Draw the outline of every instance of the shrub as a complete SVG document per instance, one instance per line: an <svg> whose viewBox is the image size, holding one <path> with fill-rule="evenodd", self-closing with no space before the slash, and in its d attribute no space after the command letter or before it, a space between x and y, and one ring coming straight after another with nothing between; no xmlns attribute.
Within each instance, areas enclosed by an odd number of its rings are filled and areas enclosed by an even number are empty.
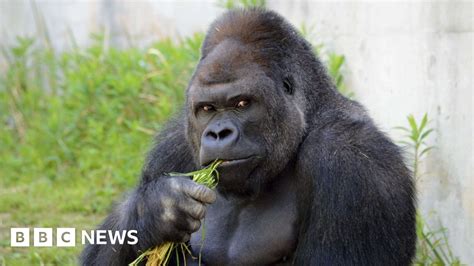
<svg viewBox="0 0 474 266"><path fill-rule="evenodd" d="M94 43L89 47L59 53L37 45L35 40L28 38L19 38L16 46L3 52L7 68L0 76L0 157L0 214L3 223L9 226L71 226L80 229L89 229L100 221L114 199L125 190L135 184L146 152L155 133L170 116L177 111L184 98L184 90L199 56L199 48L203 38L201 33L177 42L169 40L158 41L146 50L134 48L120 50L106 46L103 36L93 35ZM0 244L0 254L8 254L4 259L10 264L26 265L33 263L74 264L74 259L79 249L10 249L7 236ZM3 214L8 214L4 220Z"/></svg>

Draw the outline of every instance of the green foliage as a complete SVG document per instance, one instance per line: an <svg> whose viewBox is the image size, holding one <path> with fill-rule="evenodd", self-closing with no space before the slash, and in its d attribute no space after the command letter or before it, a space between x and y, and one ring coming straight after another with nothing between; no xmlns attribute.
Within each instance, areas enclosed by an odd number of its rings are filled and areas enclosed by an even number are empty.
<svg viewBox="0 0 474 266"><path fill-rule="evenodd" d="M217 2L218 6L229 10L231 9L240 8L244 8L257 7L264 8L266 5L266 0L218 0Z"/></svg>
<svg viewBox="0 0 474 266"><path fill-rule="evenodd" d="M418 212L417 217L417 231L416 231L418 239L416 257L413 265L453 265L455 266L462 265L459 259L453 255L451 248L450 248L447 236L447 229L441 226L441 228L434 230L430 227L423 217Z"/></svg>
<svg viewBox="0 0 474 266"><path fill-rule="evenodd" d="M58 54L37 45L35 40L28 38L19 38L16 46L3 52L7 68L0 76L0 145L0 218L7 226L69 226L84 229L94 228L111 205L111 201L136 183L146 150L150 147L152 136L183 102L185 88L199 57L199 48L204 35L199 34L178 42L167 40L159 41L146 50L135 48L122 50L106 47L103 37L99 35L93 36L94 42L90 47ZM8 238L1 237L0 254L7 254L4 259L8 265L44 264L74 264L79 247L74 249L10 249Z"/></svg>
<svg viewBox="0 0 474 266"><path fill-rule="evenodd" d="M461 265L459 259L454 256L449 245L446 232L446 228L442 227L439 229L433 230L418 211L416 219L417 225L416 233L418 238L415 265ZM408 127L396 127L405 133L405 140L399 141L407 147L411 154L413 161L412 169L415 180L417 180L422 176L419 172L419 166L421 161L433 147L428 145L426 141L433 131L429 126L428 114L425 114L419 123L412 114L407 117Z"/></svg>
<svg viewBox="0 0 474 266"><path fill-rule="evenodd" d="M428 116L426 113L418 124L413 115L409 115L407 118L408 123L408 127L396 127L396 129L401 130L405 133L405 140L399 141L404 145L410 149L408 149L413 159L413 166L412 164L413 175L417 181L420 176L419 171L419 163L422 158L434 147L432 146L428 146L426 142L427 139L434 130L431 128L427 128L428 122Z"/></svg>
<svg viewBox="0 0 474 266"><path fill-rule="evenodd" d="M344 81L344 77L342 73L342 68L345 61L345 56L332 52L328 53L328 58L326 62L327 67L330 75L333 79L335 84L338 91L344 95L349 98L353 98L354 97L354 93L347 87Z"/></svg>

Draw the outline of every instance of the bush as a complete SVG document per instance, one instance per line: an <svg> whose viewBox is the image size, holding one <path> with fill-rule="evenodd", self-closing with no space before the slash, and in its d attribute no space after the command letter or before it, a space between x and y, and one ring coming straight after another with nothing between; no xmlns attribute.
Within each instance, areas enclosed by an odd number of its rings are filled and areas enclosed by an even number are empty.
<svg viewBox="0 0 474 266"><path fill-rule="evenodd" d="M201 33L175 43L170 40L159 41L146 50L134 48L120 50L104 46L103 37L94 35L94 44L89 48L58 53L35 45L34 39L18 38L18 44L4 53L7 63L7 68L0 81L0 159L2 163L0 170L0 215L9 214L3 222L9 227L19 225L30 226L69 226L89 228L102 219L113 199L135 183L153 135L167 118L177 111L184 98L184 91L194 66L199 58L199 47L203 38ZM0 254L11 253L5 258L8 263L28 264L40 262L62 264L66 261L74 262L75 252L55 249L10 249L8 237L2 238Z"/></svg>

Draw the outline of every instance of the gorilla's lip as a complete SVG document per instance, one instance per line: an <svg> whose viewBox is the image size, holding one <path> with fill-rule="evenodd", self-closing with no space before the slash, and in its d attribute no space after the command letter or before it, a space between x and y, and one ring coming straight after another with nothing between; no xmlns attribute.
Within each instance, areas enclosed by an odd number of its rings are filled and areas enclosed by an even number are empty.
<svg viewBox="0 0 474 266"><path fill-rule="evenodd" d="M237 164L244 163L250 160L253 156L248 156L250 157L247 157L239 159L235 159L225 160L226 159L220 160L223 162L218 166L221 167L232 166Z"/></svg>
<svg viewBox="0 0 474 266"><path fill-rule="evenodd" d="M228 166L232 166L237 164L244 163L250 160L256 156L251 155L253 156L242 157L244 158L226 159L217 159L217 160L221 161L221 164L218 166L219 168ZM204 164L203 165L203 166L207 166L216 160L216 159L210 161L209 161Z"/></svg>

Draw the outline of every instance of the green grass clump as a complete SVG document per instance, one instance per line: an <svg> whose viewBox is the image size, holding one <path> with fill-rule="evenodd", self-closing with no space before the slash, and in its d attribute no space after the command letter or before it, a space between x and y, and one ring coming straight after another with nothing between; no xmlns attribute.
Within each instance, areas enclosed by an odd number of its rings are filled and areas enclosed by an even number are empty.
<svg viewBox="0 0 474 266"><path fill-rule="evenodd" d="M0 265L77 265L76 258L82 248L80 242L73 248L10 248L10 227L74 227L80 230L93 229L105 216L111 205L123 192L136 184L146 151L150 146L153 136L184 101L184 92L195 65L199 59L199 49L204 35L197 34L179 41L161 40L145 48L118 49L106 46L106 42L101 35L93 35L91 46L59 52L41 46L40 41L30 38L18 38L17 44L10 48L2 47L0 58L0 200Z"/></svg>
<svg viewBox="0 0 474 266"><path fill-rule="evenodd" d="M129 264L131 266L139 265L139 264L143 259L147 258L146 266L167 265L170 257L174 249L180 248L183 255L183 260L186 261L186 252L191 253L185 243L174 243L168 242L161 245L146 251L139 256L136 260ZM198 183L206 186L213 189L217 186L219 178L219 174L217 168L222 162L217 160L208 166L202 169L195 171L187 173L171 173L170 176L192 176L192 180ZM202 230L202 240L204 240L205 234L205 230ZM199 263L201 262L201 258L199 253Z"/></svg>
<svg viewBox="0 0 474 266"><path fill-rule="evenodd" d="M443 227L437 230L433 230L428 224L425 218L417 210L416 219L416 232L417 236L416 253L414 265L452 265L456 266L461 264L460 260L453 253L449 244L447 234L447 229ZM416 182L422 178L423 174L419 172L421 162L429 152L436 147L428 145L427 141L435 129L429 127L429 121L428 114L425 113L421 120L418 122L412 114L407 117L408 126L395 128L404 132L404 138L400 143L404 145L409 151L410 158L413 163L411 167Z"/></svg>

